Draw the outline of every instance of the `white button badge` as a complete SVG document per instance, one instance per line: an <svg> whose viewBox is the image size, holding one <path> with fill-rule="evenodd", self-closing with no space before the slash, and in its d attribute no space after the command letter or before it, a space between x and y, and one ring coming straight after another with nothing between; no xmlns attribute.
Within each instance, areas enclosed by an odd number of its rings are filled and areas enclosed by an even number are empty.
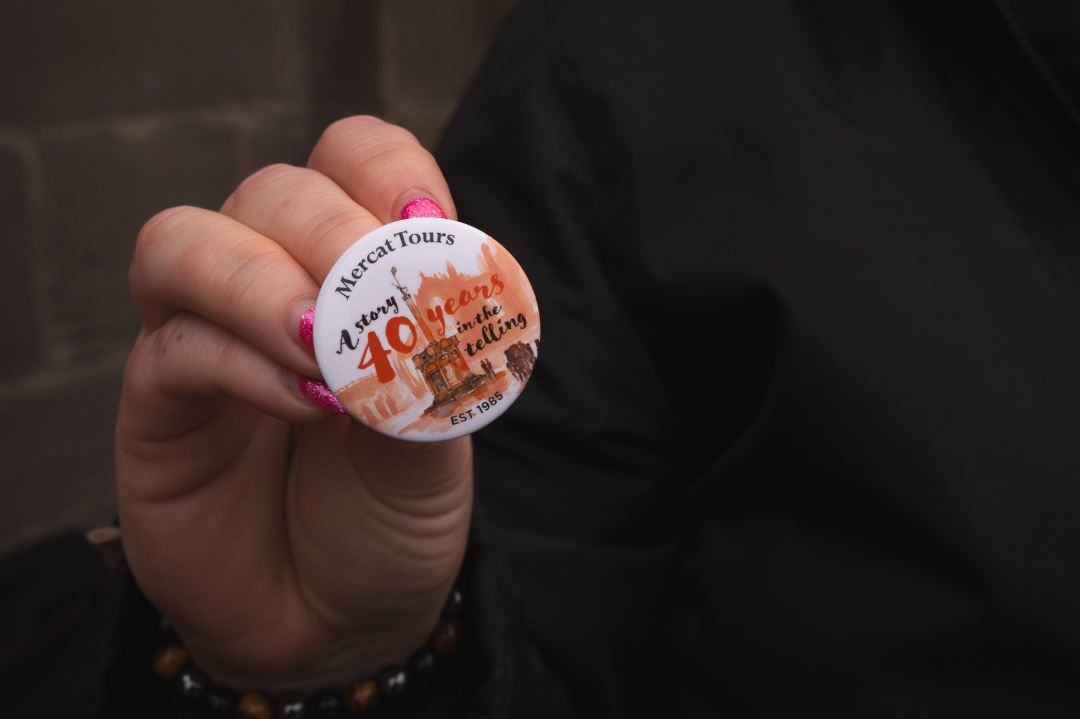
<svg viewBox="0 0 1080 719"><path fill-rule="evenodd" d="M527 383L538 355L540 332L539 314L533 290L519 264L499 243L473 227L447 219L416 218L390 223L356 241L338 260L324 282L317 301L313 329L316 357L325 383L353 417L383 434L413 441L441 441L463 436L486 426L510 406Z"/></svg>

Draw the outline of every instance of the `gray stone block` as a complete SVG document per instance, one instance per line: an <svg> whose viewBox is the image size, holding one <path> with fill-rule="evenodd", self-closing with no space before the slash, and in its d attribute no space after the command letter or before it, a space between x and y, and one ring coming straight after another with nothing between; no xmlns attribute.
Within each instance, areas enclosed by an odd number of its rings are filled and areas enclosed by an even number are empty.
<svg viewBox="0 0 1080 719"><path fill-rule="evenodd" d="M108 522L115 514L113 435L121 381L119 370L86 374L36 390L0 398L0 489L0 555L41 538L71 528L86 528Z"/></svg>
<svg viewBox="0 0 1080 719"><path fill-rule="evenodd" d="M388 103L428 98L439 100L460 96L487 49L491 25L489 2L485 0L466 0L450 3L421 0L396 0L382 3L383 27L383 91Z"/></svg>
<svg viewBox="0 0 1080 719"><path fill-rule="evenodd" d="M127 275L136 238L142 225L154 214L169 207L186 204L216 210L240 180L235 154L235 132L227 127L184 124L172 126L130 127L121 131L98 131L44 139L41 146L49 215L46 225L46 254L50 269L49 288L58 346L51 349L55 361L69 362L126 351L137 333L139 322L129 294Z"/></svg>
<svg viewBox="0 0 1080 719"><path fill-rule="evenodd" d="M0 307L4 308L4 320L0 325L0 380L14 376L30 368L36 359L36 341L33 296L33 280L34 274L29 247L29 208L26 172L20 154L0 147L0 251L4 260L0 263Z"/></svg>
<svg viewBox="0 0 1080 719"><path fill-rule="evenodd" d="M250 131L245 140L245 151L241 153L241 174L246 176L261 168L271 164L282 163L299 166L304 166L318 136L317 131L311 126L310 113L298 105L288 111L262 117Z"/></svg>
<svg viewBox="0 0 1080 719"><path fill-rule="evenodd" d="M115 115L244 102L271 95L301 92L303 79L303 8L300 0L265 2L258 0L156 0L149 2L142 0L38 0L0 4L0 122L13 123L78 120Z"/></svg>
<svg viewBox="0 0 1080 719"><path fill-rule="evenodd" d="M310 0L308 4L309 29L308 38L308 57L310 96L318 103L358 108L375 108L379 102L380 86L379 73L381 48L378 4L373 0Z"/></svg>
<svg viewBox="0 0 1080 719"><path fill-rule="evenodd" d="M383 49L382 61L383 115L388 121L402 125L414 133L425 147L432 149L438 142L463 93L487 51L492 35L513 0L467 0L455 3L439 3L428 0L396 0L382 4Z"/></svg>

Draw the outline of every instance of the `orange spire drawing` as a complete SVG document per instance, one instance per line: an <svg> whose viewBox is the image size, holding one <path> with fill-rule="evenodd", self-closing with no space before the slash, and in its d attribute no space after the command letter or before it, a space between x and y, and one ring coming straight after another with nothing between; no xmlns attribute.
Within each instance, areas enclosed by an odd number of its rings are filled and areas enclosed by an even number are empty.
<svg viewBox="0 0 1080 719"><path fill-rule="evenodd" d="M408 287L403 287L398 281L396 274L396 267L392 267L391 273L394 278L394 285L401 293L406 303L429 344L437 342L434 336L424 320L411 295L408 291Z"/></svg>

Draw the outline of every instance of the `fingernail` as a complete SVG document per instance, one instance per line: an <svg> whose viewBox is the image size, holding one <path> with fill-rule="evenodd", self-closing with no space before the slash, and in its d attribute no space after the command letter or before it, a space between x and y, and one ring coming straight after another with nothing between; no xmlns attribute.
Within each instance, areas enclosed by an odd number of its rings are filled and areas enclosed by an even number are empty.
<svg viewBox="0 0 1080 719"><path fill-rule="evenodd" d="M298 375L298 388L302 396L320 406L328 411L340 414L347 414L347 412L329 389L325 383L302 375Z"/></svg>
<svg viewBox="0 0 1080 719"><path fill-rule="evenodd" d="M402 208L400 219L406 219L426 217L431 217L445 219L446 215L440 205L430 198L424 197L418 197L410 201Z"/></svg>
<svg viewBox="0 0 1080 719"><path fill-rule="evenodd" d="M301 340L308 350L314 353L313 334L313 320L315 309L314 305L303 313L300 320L298 333Z"/></svg>
<svg viewBox="0 0 1080 719"><path fill-rule="evenodd" d="M291 328L289 331L297 333L293 336L298 338L301 344L310 353L314 355L313 323L316 303L314 298L308 297L299 300L293 303L288 312L286 323L286 327Z"/></svg>

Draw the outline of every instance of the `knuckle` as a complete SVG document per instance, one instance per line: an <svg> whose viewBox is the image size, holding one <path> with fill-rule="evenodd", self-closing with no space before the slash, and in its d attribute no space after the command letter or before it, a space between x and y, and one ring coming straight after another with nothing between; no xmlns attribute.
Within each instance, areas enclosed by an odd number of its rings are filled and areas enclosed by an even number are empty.
<svg viewBox="0 0 1080 719"><path fill-rule="evenodd" d="M157 355L165 353L170 343L175 343L178 338L182 338L183 332L187 329L190 333L190 315L186 312L180 312L173 316L150 335L152 354Z"/></svg>
<svg viewBox="0 0 1080 719"><path fill-rule="evenodd" d="M196 329L192 321L192 316L186 312L182 312L175 315L168 320L151 335L149 345L147 349L147 360L152 363L162 360L171 349L176 349L178 344L184 340L185 332L189 343L195 339Z"/></svg>
<svg viewBox="0 0 1080 719"><path fill-rule="evenodd" d="M370 115L357 115L340 119L330 124L324 131L319 142L333 143L343 138L351 138L357 136L361 136L380 131L382 127L390 124L378 118Z"/></svg>
<svg viewBox="0 0 1080 719"><path fill-rule="evenodd" d="M242 306L245 298L252 289L256 287L260 277L273 276L281 260L280 253L268 248L263 250L247 255L244 261L229 271L222 279L223 296L227 306Z"/></svg>
<svg viewBox="0 0 1080 719"><path fill-rule="evenodd" d="M245 347L245 343L235 333L228 333L222 340L217 348L215 363L217 367L231 367L239 364L243 357Z"/></svg>
<svg viewBox="0 0 1080 719"><path fill-rule="evenodd" d="M143 384L143 380L149 373L154 351L153 346L156 341L155 335L151 334L139 339L135 344L125 366L124 375L124 384L130 386Z"/></svg>
<svg viewBox="0 0 1080 719"><path fill-rule="evenodd" d="M360 115L341 119L327 127L316 146L316 152L340 152L344 149L348 155L360 159L381 153L385 150L410 146L421 149L414 135L406 129L372 116Z"/></svg>
<svg viewBox="0 0 1080 719"><path fill-rule="evenodd" d="M168 320L155 330L143 333L133 348L125 369L125 383L141 386L152 383L169 349L182 339L185 329L189 329L190 322L187 313L179 313ZM189 341L192 336L189 330Z"/></svg>
<svg viewBox="0 0 1080 719"><path fill-rule="evenodd" d="M176 224L189 216L194 212L198 212L197 208L186 206L178 206L159 212L144 224L139 233L136 242L136 258L158 247L161 242L168 238Z"/></svg>
<svg viewBox="0 0 1080 719"><path fill-rule="evenodd" d="M191 219L196 214L204 212L198 208L187 206L178 206L159 212L144 224L137 237L128 276L130 289L137 294L141 277L150 273L165 246L170 242L178 225Z"/></svg>
<svg viewBox="0 0 1080 719"><path fill-rule="evenodd" d="M432 156L424 149L418 145L399 143L387 143L377 148L366 157L361 164L364 169L373 173L383 174L390 170L412 167L432 162Z"/></svg>
<svg viewBox="0 0 1080 719"><path fill-rule="evenodd" d="M264 167L244 179L226 201L223 210L225 214L229 214L228 210L246 205L265 193L286 178L291 176L299 169L293 166L279 163Z"/></svg>

